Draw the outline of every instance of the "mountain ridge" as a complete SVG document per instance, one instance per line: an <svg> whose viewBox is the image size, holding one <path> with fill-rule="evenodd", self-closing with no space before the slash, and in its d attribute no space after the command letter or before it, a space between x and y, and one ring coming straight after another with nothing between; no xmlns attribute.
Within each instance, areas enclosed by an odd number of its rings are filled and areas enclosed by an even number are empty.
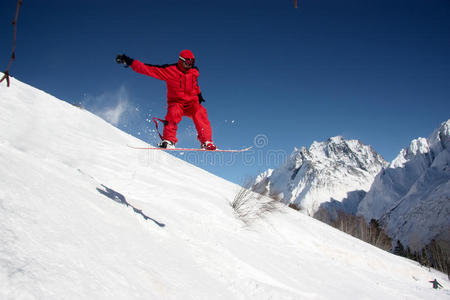
<svg viewBox="0 0 450 300"><path fill-rule="evenodd" d="M399 154L386 169L381 172L374 181L372 188L361 202L357 214L363 216L368 220L373 218L379 220L393 239L398 240L415 250L419 250L439 235L446 243L450 243L450 221L448 217L450 213L450 171L449 167L450 157L450 120L444 122L427 138L418 138L411 141L409 147L402 149Z"/></svg>
<svg viewBox="0 0 450 300"><path fill-rule="evenodd" d="M427 138L416 138L389 163L382 158L372 147L363 144L357 140L346 140L340 135L321 142L313 142L309 149L303 147L294 150L286 162L278 168L269 170L259 175L255 181L254 189L259 192L276 195L281 198L283 202L301 210L308 215L313 216L325 221L335 219L338 211L357 216L363 216L368 223L373 219L377 221L395 242L397 240L417 251L421 249L434 238L438 237L450 246L450 172L448 167L450 160L450 120L444 122Z"/></svg>
<svg viewBox="0 0 450 300"><path fill-rule="evenodd" d="M375 176L387 163L372 147L365 145L360 140L347 140L341 136L335 136L323 142L313 142L309 149L305 147L294 150L287 161L279 168L259 175L255 182L255 190L275 194L283 194L282 198L284 203L293 204L306 211L307 215L314 215L319 209L321 205L332 200L342 202L349 197L349 193L361 191L368 191ZM356 210L355 202L350 210Z"/></svg>

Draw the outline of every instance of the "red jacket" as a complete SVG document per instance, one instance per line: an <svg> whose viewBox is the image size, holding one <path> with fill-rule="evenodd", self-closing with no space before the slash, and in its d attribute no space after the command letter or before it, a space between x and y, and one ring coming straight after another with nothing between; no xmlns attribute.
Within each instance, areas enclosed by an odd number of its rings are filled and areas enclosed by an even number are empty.
<svg viewBox="0 0 450 300"><path fill-rule="evenodd" d="M135 59L130 67L136 72L162 80L166 81L167 87L167 94L168 102L178 102L187 103L199 100L198 96L201 92L197 80L199 73L198 69L194 67L188 70L184 69L180 64L160 65L162 66L145 64Z"/></svg>

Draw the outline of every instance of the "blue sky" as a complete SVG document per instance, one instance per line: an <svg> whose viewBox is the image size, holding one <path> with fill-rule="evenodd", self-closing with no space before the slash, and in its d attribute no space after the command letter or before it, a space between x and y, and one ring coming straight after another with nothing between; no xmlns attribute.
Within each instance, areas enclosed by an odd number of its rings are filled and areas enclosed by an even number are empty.
<svg viewBox="0 0 450 300"><path fill-rule="evenodd" d="M80 0L74 1L24 0L18 23L16 59L10 71L15 77L70 103L80 103L89 110L108 118L120 128L150 143L158 142L152 126L146 119L154 116L165 117L165 83L123 68L114 62L116 54L123 53L147 63L160 64L175 62L180 49L191 49L196 56L200 74L199 83L205 98L216 144L223 149L253 145L255 138L263 144L247 155L211 154L177 155L217 175L239 183L246 177L279 165L293 149L338 135L368 144L390 161L414 138L421 136L427 137L439 124L450 117L450 2L446 0L299 0L300 7L294 10L293 1L268 0L254 1L174 1L113 1ZM0 15L0 63L6 68L10 55L12 39L12 20L15 10L16 0L3 0ZM192 120L185 118L179 126L179 147L198 147Z"/></svg>

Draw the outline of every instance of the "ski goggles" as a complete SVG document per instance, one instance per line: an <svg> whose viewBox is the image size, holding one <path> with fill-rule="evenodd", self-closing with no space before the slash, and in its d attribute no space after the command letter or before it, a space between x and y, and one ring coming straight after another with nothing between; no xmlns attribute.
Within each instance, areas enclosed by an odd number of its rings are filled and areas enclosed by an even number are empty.
<svg viewBox="0 0 450 300"><path fill-rule="evenodd" d="M191 58L193 59L189 58L184 58L180 56L179 55L179 59L185 63L189 66L193 66L195 62L195 59Z"/></svg>

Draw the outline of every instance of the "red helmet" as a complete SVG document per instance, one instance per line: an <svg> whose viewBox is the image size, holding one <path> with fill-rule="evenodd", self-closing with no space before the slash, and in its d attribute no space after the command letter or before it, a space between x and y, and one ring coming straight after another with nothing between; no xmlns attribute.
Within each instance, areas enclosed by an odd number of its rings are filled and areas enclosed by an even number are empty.
<svg viewBox="0 0 450 300"><path fill-rule="evenodd" d="M194 54L193 55L192 51L188 50L182 50L179 55L179 57L186 59L195 59Z"/></svg>
<svg viewBox="0 0 450 300"><path fill-rule="evenodd" d="M184 67L188 69L193 67L195 62L195 58L193 53L189 50L182 50L179 55L179 59L180 63L182 63Z"/></svg>

